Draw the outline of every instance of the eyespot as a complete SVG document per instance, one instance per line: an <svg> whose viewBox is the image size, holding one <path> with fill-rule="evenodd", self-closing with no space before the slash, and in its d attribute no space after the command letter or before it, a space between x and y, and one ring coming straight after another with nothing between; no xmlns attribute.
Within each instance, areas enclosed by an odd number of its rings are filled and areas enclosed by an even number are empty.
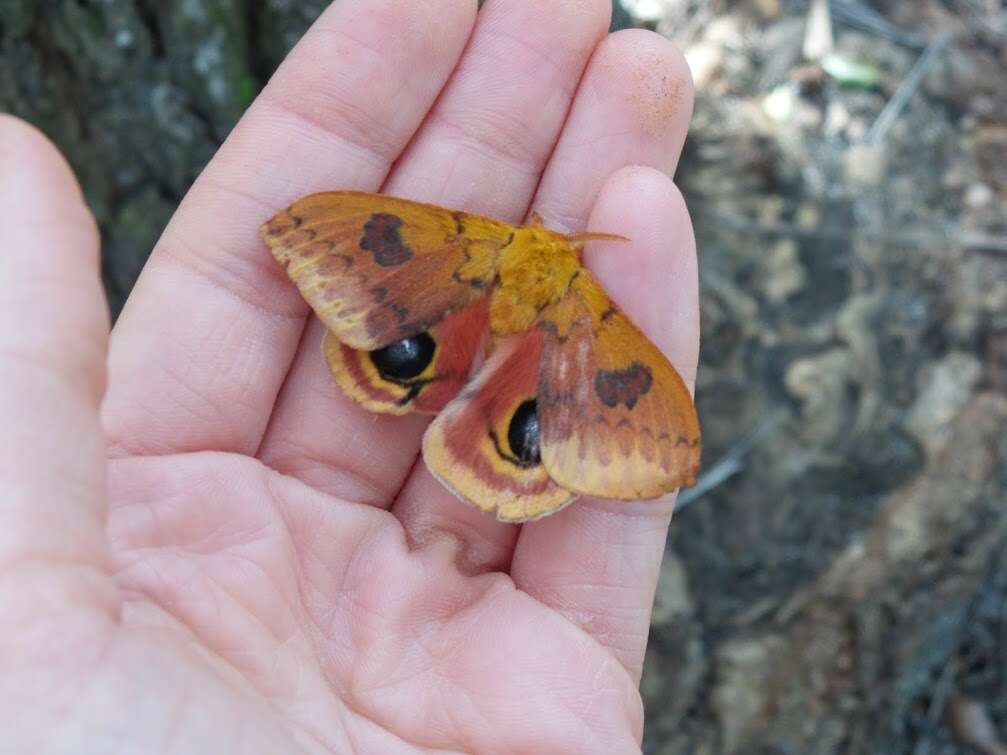
<svg viewBox="0 0 1007 755"><path fill-rule="evenodd" d="M430 364L436 350L435 340L426 332L399 340L380 349L370 352L372 362L382 377L392 380L407 380L419 376Z"/></svg>
<svg viewBox="0 0 1007 755"><path fill-rule="evenodd" d="M508 443L515 458L524 465L533 466L539 464L541 460L540 451L540 430L535 399L529 399L518 406L511 419L508 429Z"/></svg>

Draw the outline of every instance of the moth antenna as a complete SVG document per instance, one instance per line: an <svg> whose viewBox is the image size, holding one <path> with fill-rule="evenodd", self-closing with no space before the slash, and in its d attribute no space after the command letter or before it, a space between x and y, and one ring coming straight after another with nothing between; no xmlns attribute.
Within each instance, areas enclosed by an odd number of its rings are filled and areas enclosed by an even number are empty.
<svg viewBox="0 0 1007 755"><path fill-rule="evenodd" d="M626 242L631 241L626 237L615 234L592 232L584 232L566 236L571 243L583 243L588 241L597 240L619 241Z"/></svg>

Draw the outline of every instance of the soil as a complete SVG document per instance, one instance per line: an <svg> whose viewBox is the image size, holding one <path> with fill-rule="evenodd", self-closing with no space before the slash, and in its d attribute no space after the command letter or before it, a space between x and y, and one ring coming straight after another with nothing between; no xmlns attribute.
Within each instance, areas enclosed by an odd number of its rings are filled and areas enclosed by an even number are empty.
<svg viewBox="0 0 1007 755"><path fill-rule="evenodd" d="M694 68L698 94L694 126L678 176L696 220L701 259L703 346L697 393L705 437L704 476L673 522L644 682L649 714L645 751L653 753L1005 753L1007 737L1007 581L1005 574L1007 455L1007 175L1007 13L1002 2L832 2L832 30L816 36L813 3L749 2L626 3L645 12L645 21L680 42ZM902 86L905 107L882 116ZM912 70L923 58L922 76L914 87Z"/></svg>
<svg viewBox="0 0 1007 755"><path fill-rule="evenodd" d="M655 610L643 688L647 710L646 753L1005 755L1007 749L1007 98L1007 5L1001 0L831 0L804 0L624 0L615 24L648 26L676 40L688 56L697 84L696 116L678 177L696 221L701 261L703 347L697 392L704 433L704 472L697 486L684 493L672 528ZM326 3L321 0L209 0L199 3L157 3L152 0L68 0L44 9L35 0L6 0L0 19L0 106L42 126L70 156L103 229L105 276L113 313L118 311L157 236L185 190L282 56Z"/></svg>

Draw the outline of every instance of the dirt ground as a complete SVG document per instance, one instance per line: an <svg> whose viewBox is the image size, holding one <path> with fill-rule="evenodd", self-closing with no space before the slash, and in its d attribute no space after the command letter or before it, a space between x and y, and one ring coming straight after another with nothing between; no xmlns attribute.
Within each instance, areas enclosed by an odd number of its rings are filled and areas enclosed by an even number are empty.
<svg viewBox="0 0 1007 755"><path fill-rule="evenodd" d="M821 754L1007 755L1007 116L1007 8L998 0L623 0L614 24L648 26L678 41L690 59L697 85L696 116L678 177L696 221L701 261L703 348L697 393L705 438L704 475L683 497L669 538L643 686L648 712L644 751L656 755L735 753ZM284 53L325 3L321 0L208 0L202 3L158 3L153 0L67 0L42 13L34 0L6 0L0 19L0 105L41 125L68 152L103 228L105 275L113 310L117 312L161 227L198 171Z"/></svg>
<svg viewBox="0 0 1007 755"><path fill-rule="evenodd" d="M696 219L701 259L703 348L697 393L707 446L700 490L688 493L672 527L644 684L650 717L645 750L652 753L1007 753L1007 499L1007 14L1001 1L834 2L824 24L816 3L755 0L736 2L626 2L641 20L679 41L693 66L698 92L694 127L678 177Z"/></svg>

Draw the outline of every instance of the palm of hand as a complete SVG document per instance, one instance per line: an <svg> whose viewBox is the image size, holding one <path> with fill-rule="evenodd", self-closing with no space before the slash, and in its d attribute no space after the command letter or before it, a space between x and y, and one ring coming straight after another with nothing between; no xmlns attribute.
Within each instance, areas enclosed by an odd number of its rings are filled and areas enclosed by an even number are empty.
<svg viewBox="0 0 1007 755"><path fill-rule="evenodd" d="M123 730L187 752L206 751L207 738L228 740L238 752L343 751L386 752L447 748L468 751L563 751L576 743L589 748L602 731L616 750L632 748L640 713L634 682L612 653L557 612L530 597L499 571L468 576L456 568L457 542L448 537L412 552L396 519L380 509L323 495L244 456L197 453L187 457L118 460L111 467L132 498L158 502L141 508L127 502L113 534L120 581L143 597L127 605L123 625L111 623L103 657L114 664L112 683L123 693L118 702ZM128 696L161 681L160 717L137 719Z"/></svg>
<svg viewBox="0 0 1007 755"><path fill-rule="evenodd" d="M671 501L625 505L586 500L524 529L502 524L452 499L415 460L425 419L374 418L338 394L318 356L319 329L254 237L258 222L302 193L336 186L386 190L515 220L531 205L572 229L586 225L632 237L633 270L604 257L591 264L607 286L688 377L696 364L695 261L687 215L670 179L690 114L683 62L664 40L644 33L622 33L602 42L609 2L573 3L546 10L538 2L488 3L474 32L470 4L452 0L418 4L381 0L366 8L338 2L315 25L214 160L167 230L113 334L101 430L96 415L103 384L104 324L94 265L79 249L95 249L93 232L64 166L38 136L9 119L0 123L26 187L0 181L0 204L35 223L31 237L7 227L4 248L33 248L18 265L18 287L0 266L2 321L28 306L40 316L0 337L14 368L0 378L0 408L19 430L0 429L0 477L10 492L0 547L0 583L7 615L0 626L0 704L18 709L9 740L22 751L259 752L326 751L619 752L636 750L642 724L637 681ZM652 281L672 281L672 302ZM601 149L587 162L585 144ZM562 46L549 28L564 28Z"/></svg>

